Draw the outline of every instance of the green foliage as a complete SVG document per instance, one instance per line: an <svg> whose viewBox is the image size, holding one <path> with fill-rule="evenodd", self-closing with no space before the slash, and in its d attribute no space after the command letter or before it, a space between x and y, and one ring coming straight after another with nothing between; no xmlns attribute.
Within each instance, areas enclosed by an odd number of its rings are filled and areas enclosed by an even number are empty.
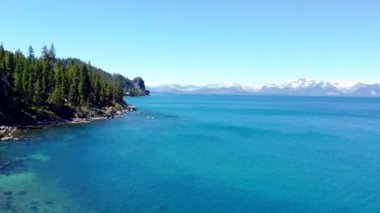
<svg viewBox="0 0 380 213"><path fill-rule="evenodd" d="M27 58L19 50L14 53L5 50L1 44L0 49L0 123L23 121L27 116L37 118L61 118L69 115L75 111L87 111L91 108L108 108L109 112L116 104L117 108L124 104L123 98L126 92L132 90L133 85L130 80L121 75L117 74L113 75L77 59L57 59L54 44L48 49L45 45L42 49L42 53L39 58L35 57L33 48L29 47Z"/></svg>

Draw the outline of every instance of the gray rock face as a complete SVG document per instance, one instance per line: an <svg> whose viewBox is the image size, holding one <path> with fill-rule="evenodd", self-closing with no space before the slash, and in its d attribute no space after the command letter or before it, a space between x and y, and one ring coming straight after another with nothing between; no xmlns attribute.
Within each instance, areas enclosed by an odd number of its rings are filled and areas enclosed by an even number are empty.
<svg viewBox="0 0 380 213"><path fill-rule="evenodd" d="M145 90L145 84L144 80L140 77L137 77L133 79L133 82L134 86L142 90Z"/></svg>
<svg viewBox="0 0 380 213"><path fill-rule="evenodd" d="M132 80L132 81L135 88L134 93L135 93L134 95L140 96L144 96L149 95L149 91L145 89L145 84L144 80L140 77L137 77Z"/></svg>

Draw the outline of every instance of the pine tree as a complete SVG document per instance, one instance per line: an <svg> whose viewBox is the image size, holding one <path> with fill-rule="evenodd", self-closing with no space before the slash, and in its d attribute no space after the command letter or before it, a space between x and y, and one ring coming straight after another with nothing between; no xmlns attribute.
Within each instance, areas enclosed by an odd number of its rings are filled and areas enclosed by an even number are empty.
<svg viewBox="0 0 380 213"><path fill-rule="evenodd" d="M53 60L54 60L56 56L56 53L55 48L53 43L52 43L48 52L49 58Z"/></svg>
<svg viewBox="0 0 380 213"><path fill-rule="evenodd" d="M25 66L23 67L22 76L22 90L24 94L24 97L27 98L28 98L29 78L29 71L27 66Z"/></svg>
<svg viewBox="0 0 380 213"><path fill-rule="evenodd" d="M77 65L73 64L71 64L68 72L69 78L69 85L70 85L69 89L69 93L68 95L70 104L73 106L77 106L79 102L78 99L78 93L79 77L79 73Z"/></svg>
<svg viewBox="0 0 380 213"><path fill-rule="evenodd" d="M35 106L42 106L44 104L43 95L43 85L41 77L37 76L37 80L36 80L34 93L33 97L33 101Z"/></svg>
<svg viewBox="0 0 380 213"><path fill-rule="evenodd" d="M28 60L31 60L29 61L34 60L35 56L34 55L34 50L32 46L29 46L28 51Z"/></svg>
<svg viewBox="0 0 380 213"><path fill-rule="evenodd" d="M80 100L81 105L86 105L88 102L88 96L90 88L90 84L87 67L84 65L83 64L80 68L80 79L78 87L79 100Z"/></svg>
<svg viewBox="0 0 380 213"><path fill-rule="evenodd" d="M108 100L107 99L106 85L105 82L101 81L103 82L100 82L100 96L99 101L100 99L100 105L102 106L106 105Z"/></svg>
<svg viewBox="0 0 380 213"><path fill-rule="evenodd" d="M35 87L35 80L37 79L35 71L36 71L36 65L33 60L32 62L29 63L28 68L29 75L28 82L28 87L26 91L28 99L33 103L31 104L36 104L33 102Z"/></svg>
<svg viewBox="0 0 380 213"><path fill-rule="evenodd" d="M54 108L56 112L60 112L61 111L64 104L64 94L62 93L63 91L63 65L59 64L57 68L55 70L54 80L55 86L54 90L48 101Z"/></svg>
<svg viewBox="0 0 380 213"><path fill-rule="evenodd" d="M45 44L42 49L42 55L41 55L43 58L49 56L49 52L47 47Z"/></svg>
<svg viewBox="0 0 380 213"><path fill-rule="evenodd" d="M42 80L42 99L45 100L48 98L51 92L51 88L52 88L51 84L52 80L52 68L50 54L47 50L46 45L43 49L42 54L43 54L41 62L41 67L42 71L41 73L42 77L41 82Z"/></svg>
<svg viewBox="0 0 380 213"><path fill-rule="evenodd" d="M18 99L20 99L23 92L22 78L23 70L23 63L22 59L24 58L20 50L17 50L15 56L15 62L14 81L14 90L16 94L16 97L13 98L17 99L17 102L21 102L22 101Z"/></svg>

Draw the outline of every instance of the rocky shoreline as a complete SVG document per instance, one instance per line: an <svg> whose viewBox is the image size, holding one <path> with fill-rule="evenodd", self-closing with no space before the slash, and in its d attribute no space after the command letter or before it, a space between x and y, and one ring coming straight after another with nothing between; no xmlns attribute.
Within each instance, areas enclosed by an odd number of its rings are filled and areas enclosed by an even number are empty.
<svg viewBox="0 0 380 213"><path fill-rule="evenodd" d="M125 116L128 112L137 110L136 106L129 105L124 108L116 111L108 115L105 114L100 116L96 116L82 117L84 118L77 117L69 119L65 119L50 121L40 121L35 124L27 125L22 125L6 126L4 125L0 126L0 142L11 141L15 141L19 140L22 135L21 131L22 133L29 129L40 129L49 126L56 126L66 124L79 124L88 123L93 121L118 118Z"/></svg>
<svg viewBox="0 0 380 213"><path fill-rule="evenodd" d="M17 127L1 126L0 127L0 140L3 141L14 140L18 140L18 138L14 137L14 133L16 132L18 128Z"/></svg>

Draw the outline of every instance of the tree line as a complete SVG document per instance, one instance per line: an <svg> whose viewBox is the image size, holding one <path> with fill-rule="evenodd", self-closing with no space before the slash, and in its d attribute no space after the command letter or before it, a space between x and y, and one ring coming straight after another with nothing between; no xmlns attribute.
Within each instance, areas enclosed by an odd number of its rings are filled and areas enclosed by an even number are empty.
<svg viewBox="0 0 380 213"><path fill-rule="evenodd" d="M126 87L131 81L123 76L118 74L111 74L104 71L80 60L71 58L65 59L56 58L56 51L53 44L48 49L47 45L43 47L40 57L35 56L33 48L30 46L26 56L19 50L13 52L5 50L2 44L0 47L0 123L8 121L13 122L34 119L61 117L70 117L76 112L85 111L92 108L101 108L125 104L123 100L126 90L132 90Z"/></svg>

